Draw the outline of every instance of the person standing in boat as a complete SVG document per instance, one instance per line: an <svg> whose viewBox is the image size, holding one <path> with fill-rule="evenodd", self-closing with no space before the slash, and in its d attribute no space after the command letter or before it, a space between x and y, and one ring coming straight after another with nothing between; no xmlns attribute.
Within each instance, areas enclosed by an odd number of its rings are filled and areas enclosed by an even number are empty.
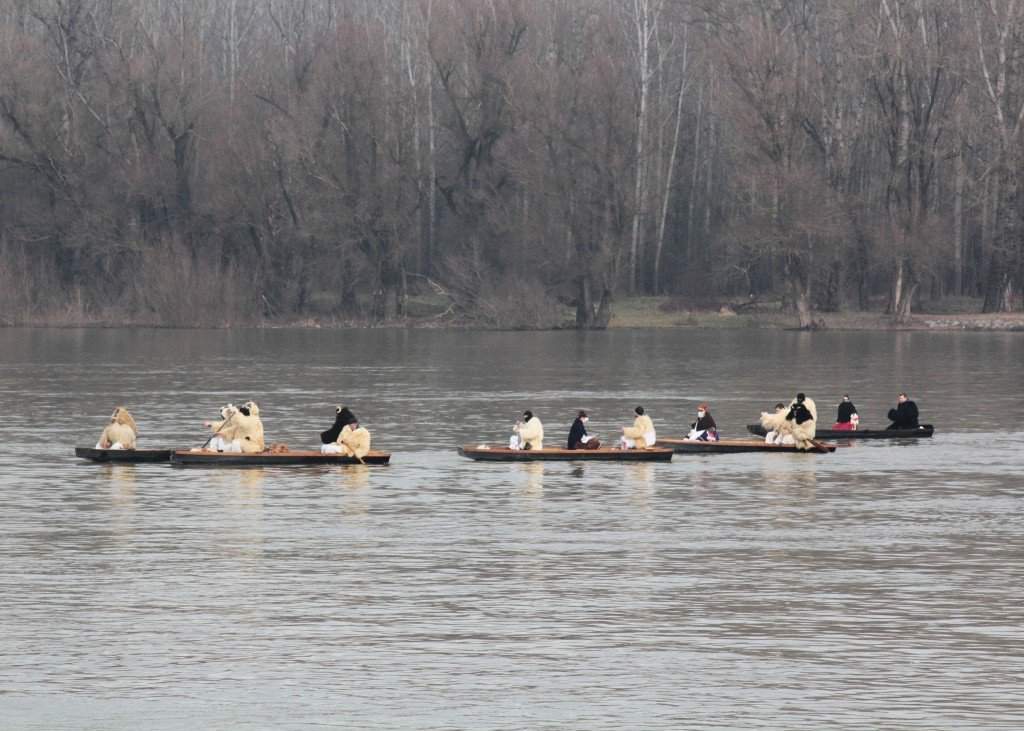
<svg viewBox="0 0 1024 731"><path fill-rule="evenodd" d="M919 412L915 402L909 399L905 392L901 392L898 396L898 402L896 408L892 409L888 412L888 417L892 422L887 428L888 430L901 429L917 429L919 426Z"/></svg>
<svg viewBox="0 0 1024 731"><path fill-rule="evenodd" d="M703 403L698 406L697 415L697 420L691 424L689 433L686 438L690 440L707 441L718 441L719 437L716 423L712 416L706 403Z"/></svg>
<svg viewBox="0 0 1024 731"><path fill-rule="evenodd" d="M856 430L859 422L859 416L855 406L850 399L849 394L844 394L837 408L837 419L832 429L838 431L851 431Z"/></svg>
<svg viewBox="0 0 1024 731"><path fill-rule="evenodd" d="M528 410L523 413L523 419L517 422L513 429L515 433L510 439L510 448L517 450L536 450L543 449L543 439L544 435L542 422Z"/></svg>
<svg viewBox="0 0 1024 731"><path fill-rule="evenodd" d="M586 424L589 418L586 412L581 410L571 426L567 442L567 446L569 450L588 449L597 449L600 445L600 441L596 438L589 435L586 429Z"/></svg>
<svg viewBox="0 0 1024 731"><path fill-rule="evenodd" d="M804 450L812 447L816 429L816 406L813 400L808 398L803 393L799 393L791 404L785 419L787 424L784 428L792 437L796 447Z"/></svg>
<svg viewBox="0 0 1024 731"><path fill-rule="evenodd" d="M656 439L656 432L651 418L645 414L643 406L637 406L635 410L635 418L632 427L622 427L623 435L620 439L620 448L624 449L643 448L654 446Z"/></svg>

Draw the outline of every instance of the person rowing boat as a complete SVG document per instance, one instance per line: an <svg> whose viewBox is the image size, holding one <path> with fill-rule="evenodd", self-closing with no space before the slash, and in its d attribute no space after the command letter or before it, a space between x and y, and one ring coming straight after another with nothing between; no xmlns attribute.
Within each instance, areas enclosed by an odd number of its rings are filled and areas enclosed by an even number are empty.
<svg viewBox="0 0 1024 731"><path fill-rule="evenodd" d="M206 421L202 424L212 430L212 436L203 447L212 451L225 452L259 453L265 450L264 431L258 405L252 401L237 407L230 403L221 408L221 421Z"/></svg>
<svg viewBox="0 0 1024 731"><path fill-rule="evenodd" d="M326 448L330 447L333 451L333 445L336 445L342 430L345 426L358 421L355 415L348 407L340 405L336 407L336 415L334 423L331 427L320 434L322 453L337 453Z"/></svg>
<svg viewBox="0 0 1024 731"><path fill-rule="evenodd" d="M656 439L656 432L651 418L647 416L642 406L636 406L635 411L636 417L632 426L622 428L623 435L620 439L620 448L625 449L637 448L642 449L654 446Z"/></svg>
<svg viewBox="0 0 1024 731"><path fill-rule="evenodd" d="M544 430L541 421L533 415L532 411L528 410L523 412L523 418L515 424L513 428L514 434L510 437L509 448L515 450L538 450L543 449Z"/></svg>
<svg viewBox="0 0 1024 731"><path fill-rule="evenodd" d="M359 424L357 417L346 407L338 406L336 410L336 417L334 425L329 429L321 433L322 446L320 451L324 454L338 454L362 460L370 451L371 441L370 432Z"/></svg>

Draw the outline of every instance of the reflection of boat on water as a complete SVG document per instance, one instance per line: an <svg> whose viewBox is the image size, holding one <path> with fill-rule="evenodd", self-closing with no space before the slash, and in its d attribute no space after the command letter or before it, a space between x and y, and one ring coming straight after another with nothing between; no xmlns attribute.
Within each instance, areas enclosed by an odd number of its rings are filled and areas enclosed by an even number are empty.
<svg viewBox="0 0 1024 731"><path fill-rule="evenodd" d="M762 440L751 439L745 440L730 440L708 441L669 438L656 441L656 446L667 447L678 453L731 453L754 452L780 452L784 453L821 454L835 452L836 446L815 441L815 446L807 450L803 450L791 445L768 444Z"/></svg>
<svg viewBox="0 0 1024 731"><path fill-rule="evenodd" d="M635 462L670 461L673 453L671 449L656 448L642 449L623 449L603 448L588 450L573 450L557 448L549 448L530 450L512 450L507 447L486 445L476 446L466 445L458 449L459 454L470 459L481 461L521 462L544 461L612 461Z"/></svg>
<svg viewBox="0 0 1024 731"><path fill-rule="evenodd" d="M146 463L169 462L172 450L166 449L102 449L83 447L75 447L75 456L87 460L104 463L110 462L123 463Z"/></svg>
<svg viewBox="0 0 1024 731"><path fill-rule="evenodd" d="M884 429L832 430L817 429L815 433L817 439L888 439L921 438L932 437L934 433L934 427L930 424L911 429L896 429L888 430ZM749 424L746 429L754 435L765 436L767 432L764 427L759 424Z"/></svg>
<svg viewBox="0 0 1024 731"><path fill-rule="evenodd" d="M338 454L326 454L316 451L267 452L253 453L178 450L173 452L171 462L175 465L235 466L294 466L317 465L357 465L361 464L382 465L389 464L391 454L386 452L370 451L361 461L357 458Z"/></svg>

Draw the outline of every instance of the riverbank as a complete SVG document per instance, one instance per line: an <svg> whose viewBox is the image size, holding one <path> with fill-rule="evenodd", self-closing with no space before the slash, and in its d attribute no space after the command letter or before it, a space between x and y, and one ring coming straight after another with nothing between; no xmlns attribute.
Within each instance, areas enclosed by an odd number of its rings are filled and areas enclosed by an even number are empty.
<svg viewBox="0 0 1024 731"><path fill-rule="evenodd" d="M674 329L794 329L797 325L796 315L783 311L778 303L758 303L726 304L710 308L689 307L670 297L631 297L615 300L609 329L657 328ZM965 310L964 303L960 302L946 311L939 305L934 310L913 315L907 322L897 323L882 311L814 312L815 329L843 331L1024 331L1024 311L988 314ZM381 321L357 317L322 316L287 319L271 318L248 322L216 321L196 323L195 328L227 329L237 327L316 329L367 329L392 328L480 330L499 329L464 318L454 317L445 302L428 298L415 298L410 303L410 317ZM148 318L117 319L101 315L87 315L78 312L27 318L9 318L0 313L0 327L85 328L183 328L178 324L167 324ZM564 329L573 329L572 310L566 307L560 318Z"/></svg>
<svg viewBox="0 0 1024 731"><path fill-rule="evenodd" d="M628 298L616 303L609 328L654 327L659 328L736 329L794 329L797 324L796 316L776 306L721 306L717 310L689 309L675 306L672 299L665 297ZM1000 313L958 312L930 312L913 315L907 323L897 323L882 311L849 311L829 313L814 312L817 329L863 331L904 330L997 331L1024 331L1024 312Z"/></svg>

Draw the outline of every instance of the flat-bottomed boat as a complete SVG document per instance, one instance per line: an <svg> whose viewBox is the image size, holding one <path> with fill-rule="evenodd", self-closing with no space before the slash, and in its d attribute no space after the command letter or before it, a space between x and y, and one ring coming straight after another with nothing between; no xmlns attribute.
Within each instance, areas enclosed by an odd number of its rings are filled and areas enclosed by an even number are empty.
<svg viewBox="0 0 1024 731"><path fill-rule="evenodd" d="M538 461L622 461L627 462L670 461L673 453L671 449L658 448L638 449L621 449L607 448L571 450L564 448L549 448L529 450L512 450L505 446L485 445L465 445L458 449L459 454L470 459L481 461L519 462Z"/></svg>

